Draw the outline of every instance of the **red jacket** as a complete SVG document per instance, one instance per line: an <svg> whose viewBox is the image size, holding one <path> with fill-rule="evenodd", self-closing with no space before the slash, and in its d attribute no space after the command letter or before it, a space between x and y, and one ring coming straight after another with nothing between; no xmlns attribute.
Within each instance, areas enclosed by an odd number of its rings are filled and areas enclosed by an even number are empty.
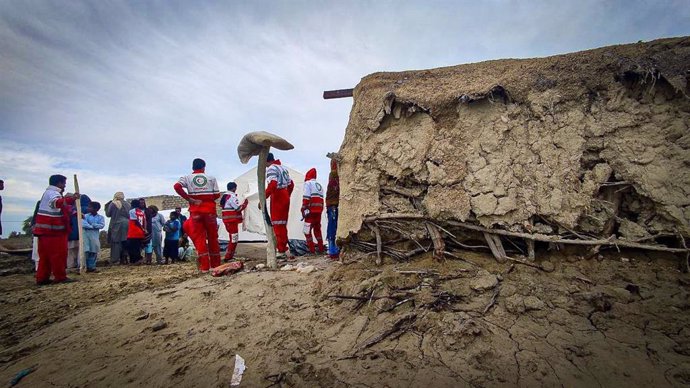
<svg viewBox="0 0 690 388"><path fill-rule="evenodd" d="M290 196L294 188L294 184L287 171L281 164L281 160L276 160L268 163L266 178L268 182L265 192L267 200L276 190L288 188L287 189ZM279 167L272 167L274 165Z"/></svg>
<svg viewBox="0 0 690 388"><path fill-rule="evenodd" d="M174 184L174 190L183 198L187 200L192 199L201 200L200 204L190 204L189 209L190 213L201 213L216 214L216 201L221 195L215 178L205 173L203 168L198 170L194 170L192 174L181 177L178 182Z"/></svg>
<svg viewBox="0 0 690 388"><path fill-rule="evenodd" d="M324 204L324 194L322 186L316 181L317 175L316 169L312 168L306 173L305 178L302 205L302 211L309 209L310 213L318 214L322 213Z"/></svg>
<svg viewBox="0 0 690 388"><path fill-rule="evenodd" d="M52 235L69 234L70 225L69 216L70 205L74 205L75 201L72 197L63 197L58 187L53 186L49 186L44 193L41 199L36 216L35 223L33 227L33 234L38 236L45 235Z"/></svg>
<svg viewBox="0 0 690 388"><path fill-rule="evenodd" d="M224 223L241 223L243 219L242 211L246 208L248 201L245 199L244 203L240 204L238 196L235 192L229 192L224 195L223 199L221 199L221 203L223 206L221 214L222 214L222 219Z"/></svg>

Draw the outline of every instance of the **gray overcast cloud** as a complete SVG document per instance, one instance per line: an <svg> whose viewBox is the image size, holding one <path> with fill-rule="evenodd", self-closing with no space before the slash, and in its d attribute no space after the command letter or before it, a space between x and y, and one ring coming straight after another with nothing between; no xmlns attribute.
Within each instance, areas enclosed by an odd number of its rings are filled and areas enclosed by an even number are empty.
<svg viewBox="0 0 690 388"><path fill-rule="evenodd" d="M268 130L288 138L297 148L277 155L287 164L303 172L316 165L322 179L327 173L326 153L340 148L352 101L348 99L323 101L322 90L354 87L362 77L373 72L430 68L499 58L545 56L615 44L690 34L690 1L289 1L0 1L0 140L4 148L0 156L0 179L5 179L3 222L6 235L20 225L12 222L29 216L51 173L79 174L82 191L104 202L117 190L129 195L171 194L174 181L189 170L193 157L206 158L209 172L225 182L249 169L236 159L236 144L246 131Z"/></svg>

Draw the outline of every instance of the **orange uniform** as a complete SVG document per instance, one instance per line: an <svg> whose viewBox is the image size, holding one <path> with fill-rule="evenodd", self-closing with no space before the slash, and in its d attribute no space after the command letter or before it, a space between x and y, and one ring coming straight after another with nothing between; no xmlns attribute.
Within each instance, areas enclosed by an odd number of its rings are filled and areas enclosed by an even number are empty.
<svg viewBox="0 0 690 388"><path fill-rule="evenodd" d="M67 279L66 273L68 236L71 229L69 218L74 199L70 197L64 198L61 193L61 189L55 186L49 186L44 193L39 204L32 233L38 237L38 251L39 259L36 277L37 284L49 283L51 272L54 278L54 282L61 282Z"/></svg>
<svg viewBox="0 0 690 388"><path fill-rule="evenodd" d="M306 238L307 244L310 252L315 254L315 248L312 235L316 238L318 251L323 253L324 249L321 227L321 221L324 204L324 191L321 185L316 180L317 174L316 169L312 168L306 173L305 178L304 189L301 209L304 219L304 223L303 232Z"/></svg>
<svg viewBox="0 0 690 388"><path fill-rule="evenodd" d="M280 160L269 161L266 173L267 187L265 192L266 198L271 200L270 209L270 217L276 237L276 242L278 253L288 253L288 241L287 228L290 200L290 196L294 188L294 183L290 177L289 172L281 164Z"/></svg>
<svg viewBox="0 0 690 388"><path fill-rule="evenodd" d="M216 199L220 197L220 192L215 178L205 174L204 169L197 169L191 174L181 177L174 187L175 191L182 197L188 200L192 199L202 201L197 204L190 202L189 210L192 227L190 231L184 226L185 232L190 236L199 256L199 269L205 272L220 265L220 249L218 239L218 228L216 210Z"/></svg>
<svg viewBox="0 0 690 388"><path fill-rule="evenodd" d="M246 208L248 201L245 199L244 203L240 204L238 195L232 191L226 193L221 201L223 207L222 212L222 219L230 239L224 260L228 261L233 259L239 238L238 229L239 224L243 221L242 211Z"/></svg>

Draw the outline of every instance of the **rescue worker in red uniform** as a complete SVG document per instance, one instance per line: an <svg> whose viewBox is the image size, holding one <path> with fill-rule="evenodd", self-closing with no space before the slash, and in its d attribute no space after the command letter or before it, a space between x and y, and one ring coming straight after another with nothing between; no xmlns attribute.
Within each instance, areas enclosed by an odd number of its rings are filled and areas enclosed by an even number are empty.
<svg viewBox="0 0 690 388"><path fill-rule="evenodd" d="M312 168L306 173L305 178L301 211L304 219L303 232L305 236L310 253L315 254L315 246L312 237L312 232L316 239L318 252L321 255L324 251L324 247L321 228L321 221L324 204L324 191L322 186L316 181L317 175L316 169Z"/></svg>
<svg viewBox="0 0 690 388"><path fill-rule="evenodd" d="M178 194L189 202L189 209L192 228L189 232L185 226L185 232L188 233L193 242L198 254L198 261L200 272L207 272L211 269L220 265L220 250L218 238L218 229L216 207L216 200L221 196L216 179L205 173L205 160L197 158L193 160L192 166L193 170L191 174L181 177L173 187Z"/></svg>
<svg viewBox="0 0 690 388"><path fill-rule="evenodd" d="M270 208L270 216L276 238L276 247L278 251L277 258L292 258L288 246L287 226L290 201L290 196L294 188L294 183L290 177L288 170L281 165L281 161L275 159L273 154L269 153L267 157L268 166L266 170L266 174L267 186L265 191L266 199L271 199Z"/></svg>
<svg viewBox="0 0 690 388"><path fill-rule="evenodd" d="M53 283L70 282L75 281L66 277L68 238L70 230L70 218L71 208L80 194L76 192L73 196L63 197L62 193L65 189L67 177L60 175L52 175L49 179L49 185L40 200L33 228L33 234L38 237L38 250L39 260L36 275L36 284L41 285L51 284L50 276L53 275Z"/></svg>
<svg viewBox="0 0 690 388"><path fill-rule="evenodd" d="M225 262L229 262L233 259L239 238L238 229L239 224L243 221L243 217L242 213L248 204L247 198L241 205L238 196L236 193L237 184L234 182L230 182L226 185L228 192L221 197L222 219L230 239L224 259Z"/></svg>

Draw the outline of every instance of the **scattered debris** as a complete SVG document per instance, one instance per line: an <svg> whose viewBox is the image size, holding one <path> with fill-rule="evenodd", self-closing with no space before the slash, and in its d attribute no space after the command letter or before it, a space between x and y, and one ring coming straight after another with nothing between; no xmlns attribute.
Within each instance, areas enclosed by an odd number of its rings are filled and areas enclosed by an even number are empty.
<svg viewBox="0 0 690 388"><path fill-rule="evenodd" d="M141 310L137 316L136 316L135 320L137 321L144 320L148 318L149 318L149 313L142 310L142 312Z"/></svg>
<svg viewBox="0 0 690 388"><path fill-rule="evenodd" d="M222 264L219 266L212 269L211 272L212 276L217 277L233 274L240 271L244 268L244 263L241 261L234 261Z"/></svg>
<svg viewBox="0 0 690 388"><path fill-rule="evenodd" d="M366 341L358 347L357 351L365 349L370 347L382 341L391 335L400 331L405 332L412 324L416 320L417 316L416 314L409 314L404 316L395 322L390 328Z"/></svg>
<svg viewBox="0 0 690 388"><path fill-rule="evenodd" d="M22 379L30 374L36 370L38 366L34 364L34 366L22 370L16 374L10 382L10 386L16 386Z"/></svg>
<svg viewBox="0 0 690 388"><path fill-rule="evenodd" d="M301 273L308 274L314 271L317 269L314 265L310 265L304 262L301 262L294 265L292 264L287 264L280 268L281 271L296 271L297 273Z"/></svg>
<svg viewBox="0 0 690 388"><path fill-rule="evenodd" d="M239 386L241 382L244 371L246 370L245 361L240 355L236 354L235 357L235 363L233 372L230 385L233 386Z"/></svg>
<svg viewBox="0 0 690 388"><path fill-rule="evenodd" d="M267 386L266 387L266 388L270 388L276 385L280 387L284 381L286 376L286 372L280 372L282 373L266 376L265 379L271 382L271 384Z"/></svg>
<svg viewBox="0 0 690 388"><path fill-rule="evenodd" d="M167 327L167 323L162 319L158 321L151 327L154 332L159 331Z"/></svg>

